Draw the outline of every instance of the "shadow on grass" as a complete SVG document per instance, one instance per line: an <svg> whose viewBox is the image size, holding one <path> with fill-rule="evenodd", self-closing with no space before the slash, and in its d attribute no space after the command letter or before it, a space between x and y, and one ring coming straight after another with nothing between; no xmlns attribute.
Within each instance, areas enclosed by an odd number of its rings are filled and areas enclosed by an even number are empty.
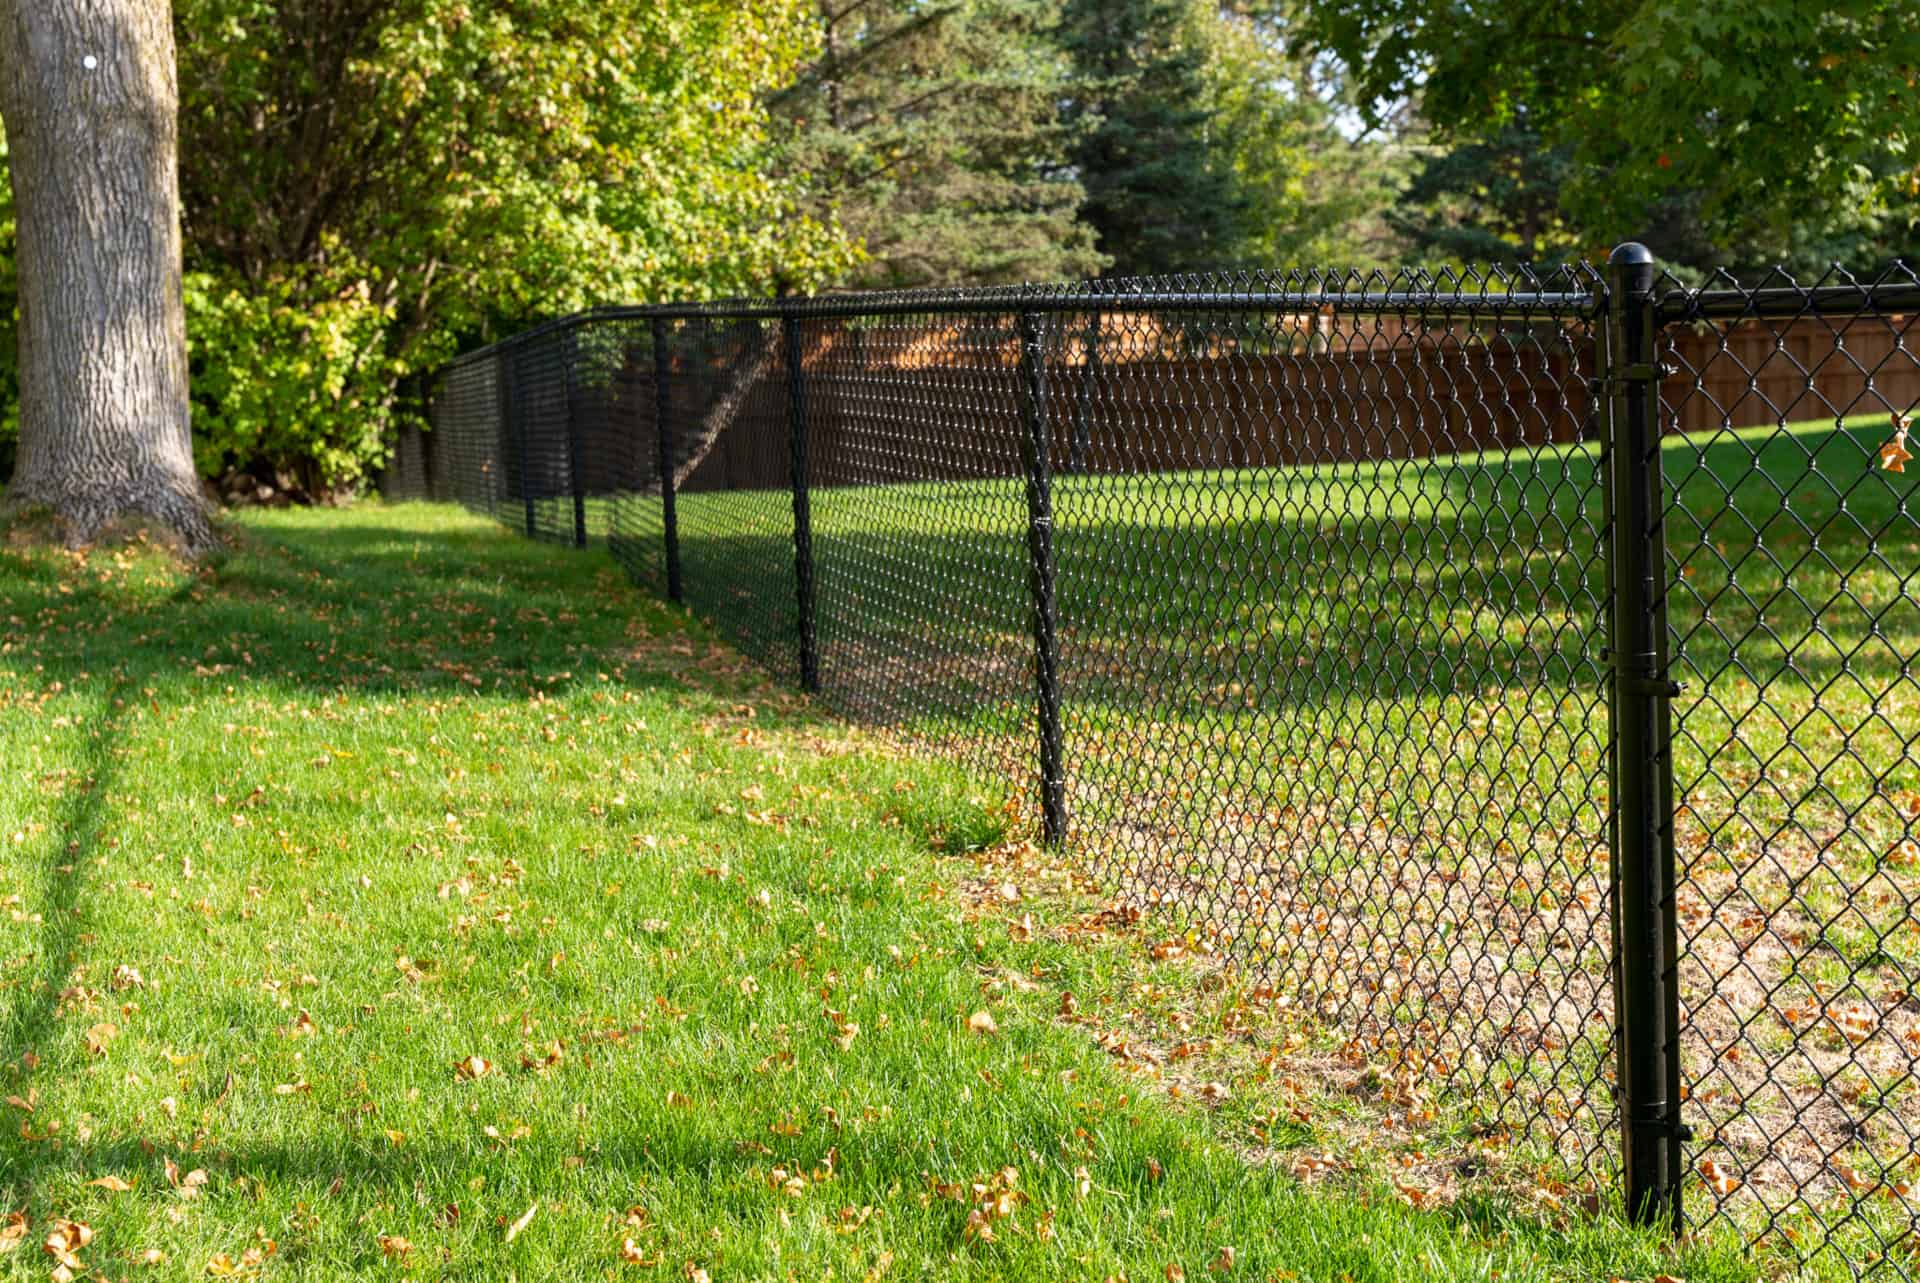
<svg viewBox="0 0 1920 1283"><path fill-rule="evenodd" d="M1572 448L1304 471L1072 478L1056 481L1054 538L1065 699L1087 710L1189 723L1325 709L1353 699L1382 704L1603 692L1607 572L1598 535L1607 517L1593 452ZM1920 563L1920 528L1908 509L1917 479L1875 472L1872 427L1672 440L1666 447L1673 624L1686 666L1711 677L1737 660L1760 677L1784 669L1816 688L1849 671L1874 684L1895 681L1920 626L1909 599L1860 583L1861 576ZM885 724L959 720L1032 700L1032 652L1024 501L1014 480L906 487L821 489L813 496L816 597L826 699L852 716ZM790 672L797 628L790 533L767 518L772 492L683 495L682 544L689 604L730 638L780 672Z"/></svg>

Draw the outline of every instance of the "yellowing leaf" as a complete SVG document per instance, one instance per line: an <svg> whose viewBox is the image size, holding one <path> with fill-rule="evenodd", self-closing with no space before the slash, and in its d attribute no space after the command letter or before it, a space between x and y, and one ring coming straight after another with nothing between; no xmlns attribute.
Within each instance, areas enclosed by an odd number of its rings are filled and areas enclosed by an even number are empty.
<svg viewBox="0 0 1920 1283"><path fill-rule="evenodd" d="M1720 1167L1714 1158L1709 1157L1700 1162L1698 1170L1701 1178L1716 1195L1723 1197L1732 1193L1741 1186L1742 1181L1731 1173Z"/></svg>
<svg viewBox="0 0 1920 1283"><path fill-rule="evenodd" d="M91 1227L81 1222L69 1220L59 1220L54 1223L43 1244L45 1252L54 1258L58 1266L73 1271L80 1271L86 1268L76 1255L91 1242L93 1235Z"/></svg>
<svg viewBox="0 0 1920 1283"><path fill-rule="evenodd" d="M505 1235L505 1241L510 1242L531 1224L537 1212L539 1204L535 1201L518 1219L508 1226Z"/></svg>
<svg viewBox="0 0 1920 1283"><path fill-rule="evenodd" d="M1881 467L1889 472L1904 473L1904 463L1912 460L1913 456L1907 447L1910 418L1897 414L1892 417L1893 437L1880 448L1879 454Z"/></svg>
<svg viewBox="0 0 1920 1283"><path fill-rule="evenodd" d="M457 1078L463 1081L469 1081L481 1078L493 1072L495 1067L493 1063L478 1055L472 1055L458 1062L455 1067Z"/></svg>
<svg viewBox="0 0 1920 1283"><path fill-rule="evenodd" d="M132 1191L133 1187L130 1183L116 1176L110 1175L87 1182L90 1187L97 1187L116 1193Z"/></svg>

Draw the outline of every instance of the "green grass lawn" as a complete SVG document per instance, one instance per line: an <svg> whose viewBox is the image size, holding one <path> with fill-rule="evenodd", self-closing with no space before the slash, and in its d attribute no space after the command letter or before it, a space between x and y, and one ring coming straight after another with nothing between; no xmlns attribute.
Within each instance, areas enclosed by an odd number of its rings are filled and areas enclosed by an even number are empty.
<svg viewBox="0 0 1920 1283"><path fill-rule="evenodd" d="M1412 1086L1379 1106L1434 1113L1427 1134L1401 1148L1466 1147L1489 1129L1519 1134L1583 1179L1611 1183L1608 927L1604 506L1594 447L1562 446L1304 469L1056 478L1054 506L1069 797L1078 851L1114 888L1251 962L1270 986L1323 1016L1321 1049L1347 1067L1318 1077L1348 1102L1370 1074ZM1697 1140L1688 1153L1737 1183L1723 1210L1745 1231L1790 1229L1802 1250L1829 1243L1829 1264L1882 1252L1910 1230L1911 1214L1887 1189L1911 1180L1920 1150L1919 1018L1907 997L1920 983L1920 858L1910 850L1920 818L1920 538L1915 475L1877 469L1885 416L1672 438L1665 447L1674 667L1689 689L1676 701L1684 1074ZM1008 783L1030 815L1033 744L1024 493L1016 480L818 488L811 498L825 701ZM679 509L690 604L780 673L793 672L792 550L785 492L683 493ZM1714 1214L1719 1200L1694 1180L1690 1217Z"/></svg>
<svg viewBox="0 0 1920 1283"><path fill-rule="evenodd" d="M1473 1196L1421 1211L1370 1167L1303 1182L1250 1148L1234 1112L1170 1100L1091 1036L1122 1021L1145 962L1135 939L1069 930L1083 905L1031 882L1031 907L975 892L1011 876L973 851L1001 844L1008 813L950 766L904 758L773 688L731 649L633 592L607 558L535 545L445 508L366 506L345 512L248 514L236 552L194 574L138 547L78 556L13 545L0 552L0 1258L0 1276L40 1279L57 1263L41 1246L68 1219L91 1230L75 1273L106 1278L676 1278L1199 1279L1232 1248L1228 1278L1295 1280L1749 1278L1758 1267L1727 1244L1691 1243L1676 1254L1607 1220ZM1060 1016L1064 984L1078 987L1081 1015Z"/></svg>

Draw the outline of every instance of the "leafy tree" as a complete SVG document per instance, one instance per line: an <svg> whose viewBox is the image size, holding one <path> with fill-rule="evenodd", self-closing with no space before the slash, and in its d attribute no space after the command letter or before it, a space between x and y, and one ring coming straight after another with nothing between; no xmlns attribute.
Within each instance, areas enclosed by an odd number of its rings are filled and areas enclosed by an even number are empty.
<svg viewBox="0 0 1920 1283"><path fill-rule="evenodd" d="M1522 118L1516 123L1432 152L1425 158L1387 218L1415 258L1463 263L1511 262L1546 263L1578 258L1585 247L1562 209L1561 194L1573 165L1569 147L1549 143Z"/></svg>
<svg viewBox="0 0 1920 1283"><path fill-rule="evenodd" d="M873 287L991 283L1092 274L1104 261L1093 251L1091 231L1076 219L1083 191L1065 170L1068 136L1054 109L1066 89L1067 64L1046 38L1058 0L820 0L814 14L821 51L792 85L771 99L783 145L783 167L808 190L805 205L823 225L837 220L862 246L864 257L847 278L850 284Z"/></svg>
<svg viewBox="0 0 1920 1283"><path fill-rule="evenodd" d="M1398 240L1381 215L1408 181L1413 159L1396 120L1390 128L1360 133L1349 126L1352 114L1338 67L1304 57L1292 48L1288 14L1284 12L1256 17L1223 10L1208 0L1199 0L1193 11L1194 36L1204 56L1205 105L1211 113L1209 144L1231 177L1240 215L1232 257L1246 265L1266 267L1333 264L1354 267L1382 265L1397 256Z"/></svg>
<svg viewBox="0 0 1920 1283"><path fill-rule="evenodd" d="M1057 37L1074 65L1077 83L1063 115L1078 134L1071 159L1087 193L1081 216L1095 229L1098 247L1119 274L1159 273L1224 265L1237 259L1245 204L1215 139L1217 109L1209 106L1205 48L1194 31L1192 6L1181 0L1066 0Z"/></svg>
<svg viewBox="0 0 1920 1283"><path fill-rule="evenodd" d="M766 118L758 100L813 52L805 0L738 6L717 0L469 3L464 0L180 0L174 9L179 42L187 320L193 367L194 460L205 476L249 468L287 488L315 494L354 483L379 461L406 404L401 388L463 343L501 334L533 318L599 301L768 291L780 280L802 288L836 276L852 258L844 236L798 207L791 184L769 176ZM11 255L0 252L0 323L11 317ZM0 182L0 251L9 233L10 189ZM13 378L12 344L0 353L0 397Z"/></svg>
<svg viewBox="0 0 1920 1283"><path fill-rule="evenodd" d="M803 286L834 276L849 259L837 230L799 209L789 185L770 178L763 92L786 81L813 50L805 0L738 5L730 0L500 0L179 0L183 187L200 470L255 466L310 492L350 484L378 459L403 404L400 387L462 344L592 302L766 291L779 279Z"/></svg>
<svg viewBox="0 0 1920 1283"><path fill-rule="evenodd" d="M169 527L195 552L214 543L191 460L177 180L177 84L169 0L0 0L0 109L8 122L8 162L15 219L19 412L18 461L6 498L8 507L48 509L70 543L84 543L116 518L139 514Z"/></svg>
<svg viewBox="0 0 1920 1283"><path fill-rule="evenodd" d="M1898 240L1920 185L1920 7L1907 0L1843 0L1812 6L1797 0L1567 0L1551 5L1512 4L1507 0L1300 0L1308 35L1351 67L1370 110L1414 99L1445 140L1496 140L1499 129L1529 129L1570 156L1562 205L1590 244L1601 245L1687 215L1723 260L1749 260L1784 251L1807 229L1870 231L1867 239Z"/></svg>
<svg viewBox="0 0 1920 1283"><path fill-rule="evenodd" d="M16 225L11 183L6 173L8 153L4 130L0 128L0 486L4 486L13 473L18 431L18 388L17 283L14 272L16 257Z"/></svg>

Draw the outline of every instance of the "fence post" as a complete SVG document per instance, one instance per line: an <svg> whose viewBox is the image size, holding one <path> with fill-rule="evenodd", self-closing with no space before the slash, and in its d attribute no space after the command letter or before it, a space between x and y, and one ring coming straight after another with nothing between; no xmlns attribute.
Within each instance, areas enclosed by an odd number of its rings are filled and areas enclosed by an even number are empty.
<svg viewBox="0 0 1920 1283"><path fill-rule="evenodd" d="M668 324L664 317L654 317L652 323L654 354L657 465L661 484L663 534L668 596L675 604L683 601L681 561L677 525L675 470L677 466L677 445L670 408L670 359L668 343Z"/></svg>
<svg viewBox="0 0 1920 1283"><path fill-rule="evenodd" d="M517 348L509 348L501 353L501 401L504 426L518 457L519 485L523 502L525 534L530 538L537 537L537 524L531 477L529 447L520 402Z"/></svg>
<svg viewBox="0 0 1920 1283"><path fill-rule="evenodd" d="M819 690L818 657L816 643L814 597L814 564L811 531L808 458L808 431L802 345L798 318L790 308L782 313L783 338L787 364L789 392L789 431L793 508L800 676L803 688L811 692Z"/></svg>
<svg viewBox="0 0 1920 1283"><path fill-rule="evenodd" d="M1095 303L1084 332L1086 357L1075 394L1072 427L1066 470L1071 476L1084 472L1091 443L1091 403L1097 395L1102 374L1101 347L1103 340L1103 314ZM1091 287L1093 293L1098 294L1101 282L1095 281Z"/></svg>
<svg viewBox="0 0 1920 1283"><path fill-rule="evenodd" d="M1041 324L1038 314L1024 311L1018 317L1019 357L1023 427L1022 446L1028 513L1029 577L1036 662L1043 841L1050 847L1062 842L1067 831L1060 702L1051 483L1051 436Z"/></svg>
<svg viewBox="0 0 1920 1283"><path fill-rule="evenodd" d="M1626 1211L1634 1223L1680 1226L1682 1155L1678 1051L1678 1008L1671 699L1678 691L1669 674L1657 330L1652 308L1653 256L1644 246L1627 242L1612 253L1600 364L1613 609L1609 632L1614 800L1615 1000Z"/></svg>
<svg viewBox="0 0 1920 1283"><path fill-rule="evenodd" d="M565 333L563 352L569 459L569 484L572 496L575 547L584 548L588 545L585 499L583 483L583 440L580 399L578 392L578 361L579 347L577 326L569 326Z"/></svg>

